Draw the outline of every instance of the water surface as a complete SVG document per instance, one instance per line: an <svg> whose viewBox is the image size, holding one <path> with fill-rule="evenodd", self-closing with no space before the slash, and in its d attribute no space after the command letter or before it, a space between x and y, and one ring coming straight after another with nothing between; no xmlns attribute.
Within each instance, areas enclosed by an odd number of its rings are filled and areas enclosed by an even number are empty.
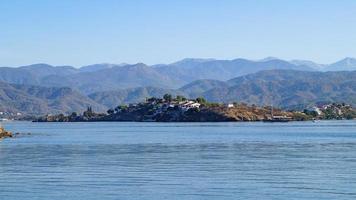
<svg viewBox="0 0 356 200"><path fill-rule="evenodd" d="M117 123L113 122L89 123L46 123L12 122L5 124L6 128L14 132L30 132L32 135L22 134L14 139L7 139L0 142L0 199L13 200L34 199L47 200L68 199L72 200L85 199L159 199L265 199L356 199L356 121L324 121L316 123L306 122L278 123Z"/></svg>

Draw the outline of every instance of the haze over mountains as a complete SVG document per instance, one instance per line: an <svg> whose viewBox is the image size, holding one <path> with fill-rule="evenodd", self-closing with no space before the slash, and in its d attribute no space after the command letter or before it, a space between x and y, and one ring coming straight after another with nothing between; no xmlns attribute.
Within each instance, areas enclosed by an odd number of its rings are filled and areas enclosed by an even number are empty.
<svg viewBox="0 0 356 200"><path fill-rule="evenodd" d="M272 104L281 107L302 107L310 104L312 105L319 102L346 102L356 105L356 71L348 72L343 71L337 72L312 72L288 70L268 70L232 79L226 82L229 86L216 87L212 89L208 90L201 94L203 96L209 100L215 102L238 102L242 101L250 104L267 105Z"/></svg>
<svg viewBox="0 0 356 200"><path fill-rule="evenodd" d="M31 115L35 115L49 113L59 113L63 112L68 113L76 111L78 112L85 110L89 106L94 107L92 108L99 111L103 111L107 108L102 105L97 103L89 98L70 88L60 88L52 87L50 88L38 86L23 85L11 84L0 82L0 111L4 112L19 113L23 113Z"/></svg>
<svg viewBox="0 0 356 200"><path fill-rule="evenodd" d="M134 64L97 64L76 68L69 66L53 66L45 64L37 64L15 68L7 67L0 67L1 92L0 97L0 109L5 110L35 114L79 111L90 105L100 111L124 103L138 102L149 96L161 96L166 93L181 94L190 97L202 96L212 101L223 102L242 101L262 105L271 103L283 107L296 107L303 104L310 104L320 101L344 101L355 104L356 79L355 75L356 65L356 58L347 58L328 65L318 64L312 61L298 60L287 61L271 57L263 59L256 61L244 59L225 60L205 59L195 59L189 58L170 64L161 64L150 66L142 63ZM352 71L350 72L334 72L336 71Z"/></svg>

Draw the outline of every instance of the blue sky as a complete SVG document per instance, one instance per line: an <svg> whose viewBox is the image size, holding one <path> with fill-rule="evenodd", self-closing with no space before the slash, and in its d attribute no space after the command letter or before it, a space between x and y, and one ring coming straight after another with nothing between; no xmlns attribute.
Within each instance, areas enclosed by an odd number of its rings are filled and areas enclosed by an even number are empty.
<svg viewBox="0 0 356 200"><path fill-rule="evenodd" d="M230 59L242 57L252 59L258 59L269 56L279 57L285 59L308 59L323 63L329 63L345 57L356 57L356 0L300 0L296 1L274 0L253 0L249 1L229 0L181 0L177 1L161 0L60 0L1 0L0 5L0 66L16 66L34 63L47 63L55 65L68 65L79 66L96 63L119 63L123 62L132 63L142 62L150 64L161 63L169 63L187 57Z"/></svg>

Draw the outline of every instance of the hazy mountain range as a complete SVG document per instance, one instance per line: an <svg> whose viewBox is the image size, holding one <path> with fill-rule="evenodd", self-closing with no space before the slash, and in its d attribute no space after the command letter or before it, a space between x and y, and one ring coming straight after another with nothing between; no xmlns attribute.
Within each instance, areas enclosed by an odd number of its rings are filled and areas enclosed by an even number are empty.
<svg viewBox="0 0 356 200"><path fill-rule="evenodd" d="M209 80L198 80L188 84L176 90L172 90L157 88L138 88L95 93L88 96L93 100L106 106L111 107L120 103L130 103L142 101L145 97L150 96L160 97L166 93L184 95L191 98L195 98L201 96L212 102L223 102L227 103L234 102L245 102L250 104L265 105L273 105L281 107L300 108L306 105L312 105L316 103L339 102L345 102L356 105L356 71L348 72L315 72L288 70L267 70L248 75L238 77L227 81Z"/></svg>
<svg viewBox="0 0 356 200"><path fill-rule="evenodd" d="M320 64L311 61L299 60L287 61L271 57L263 59L256 61L244 59L225 60L205 59L186 59L170 64L161 64L149 66L143 63L133 64L97 64L76 68L69 66L53 66L45 64L37 64L13 68L9 67L0 67L1 92L0 97L0 110L16 111L32 114L54 113L63 112L80 111L91 105L97 110L101 111L122 103L138 102L149 96L161 96L166 93L181 94L190 97L202 96L212 101L222 102L242 101L253 104L273 104L284 107L296 107L321 101L343 101L355 104L355 82L356 58L347 58L328 65Z"/></svg>
<svg viewBox="0 0 356 200"><path fill-rule="evenodd" d="M5 67L0 67L0 81L17 84L28 84L49 87L69 87L80 91L86 94L108 90L122 89L146 86L174 89L180 88L184 85L196 80L205 79L211 79L225 81L229 79L263 70L280 69L308 71L349 71L356 70L356 59L351 58L347 58L329 65L320 65L310 61L292 60L294 61L286 61L275 58L266 58L266 59L255 61L244 59L225 60L203 59L186 59L170 64L163 64L150 66L140 63L131 65L127 64L98 64L76 68L69 66L52 66L45 64L37 64L15 68Z"/></svg>
<svg viewBox="0 0 356 200"><path fill-rule="evenodd" d="M11 84L0 82L0 111L4 112L5 111L7 112L18 113L18 112L27 114L34 115L49 113L59 113L63 112L68 113L75 111L79 112L85 110L88 106L92 106L96 110L101 111L105 111L106 107L94 101L86 96L79 93L70 88L60 88L52 87L50 88L38 86L34 86Z"/></svg>
<svg viewBox="0 0 356 200"><path fill-rule="evenodd" d="M288 70L270 70L268 71L262 71L257 73L235 78L226 82L229 86L222 86L213 88L202 93L201 95L214 102L238 102L242 101L250 104L267 105L272 104L281 107L301 107L304 105L314 104L318 102L347 102L356 105L356 71L348 72L343 71L339 72L312 72Z"/></svg>

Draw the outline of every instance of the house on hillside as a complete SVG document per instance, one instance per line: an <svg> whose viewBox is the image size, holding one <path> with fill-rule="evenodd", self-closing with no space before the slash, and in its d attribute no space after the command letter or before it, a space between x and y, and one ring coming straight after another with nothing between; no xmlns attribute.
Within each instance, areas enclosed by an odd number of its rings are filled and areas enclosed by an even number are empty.
<svg viewBox="0 0 356 200"><path fill-rule="evenodd" d="M193 101L188 101L182 104L180 104L180 108L184 111L186 111L193 108L199 108L201 104Z"/></svg>
<svg viewBox="0 0 356 200"><path fill-rule="evenodd" d="M225 105L227 108L233 108L234 106L234 104L230 103L229 103Z"/></svg>
<svg viewBox="0 0 356 200"><path fill-rule="evenodd" d="M322 113L322 111L320 110L321 109L315 106L312 107L306 109L308 110L306 111L315 112L319 115L323 114Z"/></svg>

